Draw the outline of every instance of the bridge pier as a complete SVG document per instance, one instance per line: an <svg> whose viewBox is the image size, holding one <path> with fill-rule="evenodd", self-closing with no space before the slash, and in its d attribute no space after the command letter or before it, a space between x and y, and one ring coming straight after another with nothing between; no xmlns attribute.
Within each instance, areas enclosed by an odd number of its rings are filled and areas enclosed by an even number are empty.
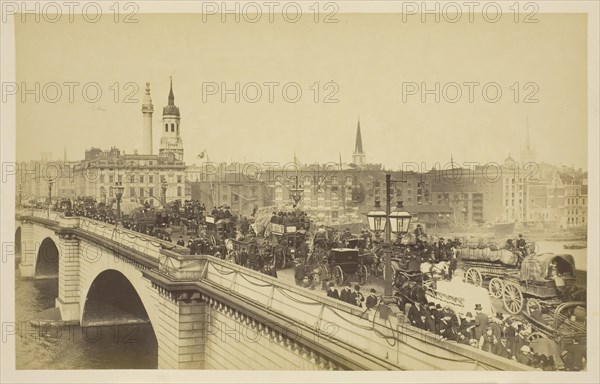
<svg viewBox="0 0 600 384"><path fill-rule="evenodd" d="M35 274L35 258L37 257L36 240L33 223L25 221L21 223L21 260L18 266L21 278L33 279Z"/></svg>
<svg viewBox="0 0 600 384"><path fill-rule="evenodd" d="M159 289L159 323L156 329L158 345L158 369L205 369L206 324L208 320L209 309L208 304L201 300L201 295L196 292L173 293Z"/></svg>
<svg viewBox="0 0 600 384"><path fill-rule="evenodd" d="M58 292L58 297L55 302L55 305L60 311L62 321L80 321L80 291L79 286L80 264L80 258L79 241L72 235L60 235L59 238L61 254L59 256L59 270L58 275L60 282Z"/></svg>

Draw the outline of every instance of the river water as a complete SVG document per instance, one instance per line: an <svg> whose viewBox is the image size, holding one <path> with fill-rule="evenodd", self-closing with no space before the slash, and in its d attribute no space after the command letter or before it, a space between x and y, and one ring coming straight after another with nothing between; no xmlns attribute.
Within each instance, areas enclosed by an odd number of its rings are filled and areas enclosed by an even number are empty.
<svg viewBox="0 0 600 384"><path fill-rule="evenodd" d="M17 335L16 336L16 369L51 369L157 369L157 345L153 330L149 324L121 325L81 328L77 326L58 326L34 327L28 323L40 311L53 307L57 292L56 280L25 280L17 277L15 282Z"/></svg>

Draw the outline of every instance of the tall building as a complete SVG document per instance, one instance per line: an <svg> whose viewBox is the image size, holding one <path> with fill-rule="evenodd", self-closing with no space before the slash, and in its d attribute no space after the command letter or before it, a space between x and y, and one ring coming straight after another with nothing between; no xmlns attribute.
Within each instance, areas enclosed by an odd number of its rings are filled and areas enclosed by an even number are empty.
<svg viewBox="0 0 600 384"><path fill-rule="evenodd" d="M360 120L358 120L357 132L356 134L355 149L353 155L353 163L360 167L365 165L366 163L366 155L363 150L363 146L362 141L360 125Z"/></svg>
<svg viewBox="0 0 600 384"><path fill-rule="evenodd" d="M178 107L174 103L174 96L172 83L172 79L171 77L170 86L170 90L168 98L168 105L163 108L163 115L162 122L163 132L160 145L159 155L162 157L166 157L172 154L176 160L183 162L183 143L180 134L180 112Z"/></svg>
<svg viewBox="0 0 600 384"><path fill-rule="evenodd" d="M142 150L142 154L151 155L153 151L152 132L152 116L154 111L152 101L150 94L150 84L148 81L146 84L146 91L144 96L142 108L143 116L143 122L142 143L143 145Z"/></svg>

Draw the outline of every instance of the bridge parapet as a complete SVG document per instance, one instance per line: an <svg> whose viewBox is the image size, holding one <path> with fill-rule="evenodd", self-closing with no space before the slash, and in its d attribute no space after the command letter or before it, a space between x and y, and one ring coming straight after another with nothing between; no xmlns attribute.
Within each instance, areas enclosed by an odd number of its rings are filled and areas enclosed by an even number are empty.
<svg viewBox="0 0 600 384"><path fill-rule="evenodd" d="M480 369L527 370L527 366L461 345L441 341L440 337L423 331L408 324L404 315L393 315L388 307L383 305L368 311L283 282L267 275L209 256L196 256L186 263L187 256L180 256L179 268L175 267L177 256L171 253L168 257L171 269L163 268L163 273L168 273L172 278L180 272L187 285L199 275L196 281L200 291L225 305L231 305L236 311L261 318L269 324L277 324L286 336L293 335L310 344L309 348L336 360L343 367L362 370L401 369L421 370L442 369L471 370L475 367Z"/></svg>
<svg viewBox="0 0 600 384"><path fill-rule="evenodd" d="M206 256L196 255L183 255L168 249L162 249L160 253L159 267L159 271L167 274L180 281L196 281L201 279L206 274L207 258Z"/></svg>

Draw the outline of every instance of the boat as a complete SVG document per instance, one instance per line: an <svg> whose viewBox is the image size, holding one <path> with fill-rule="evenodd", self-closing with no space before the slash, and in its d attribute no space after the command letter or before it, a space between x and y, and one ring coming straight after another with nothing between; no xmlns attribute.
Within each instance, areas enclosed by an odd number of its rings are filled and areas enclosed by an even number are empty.
<svg viewBox="0 0 600 384"><path fill-rule="evenodd" d="M515 222L506 222L502 223L495 223L493 227L495 235L495 236L499 237L513 234L514 232L515 226Z"/></svg>
<svg viewBox="0 0 600 384"><path fill-rule="evenodd" d="M583 249L587 248L587 242L582 242L584 241L580 242L579 242L567 244L564 245L564 249Z"/></svg>

